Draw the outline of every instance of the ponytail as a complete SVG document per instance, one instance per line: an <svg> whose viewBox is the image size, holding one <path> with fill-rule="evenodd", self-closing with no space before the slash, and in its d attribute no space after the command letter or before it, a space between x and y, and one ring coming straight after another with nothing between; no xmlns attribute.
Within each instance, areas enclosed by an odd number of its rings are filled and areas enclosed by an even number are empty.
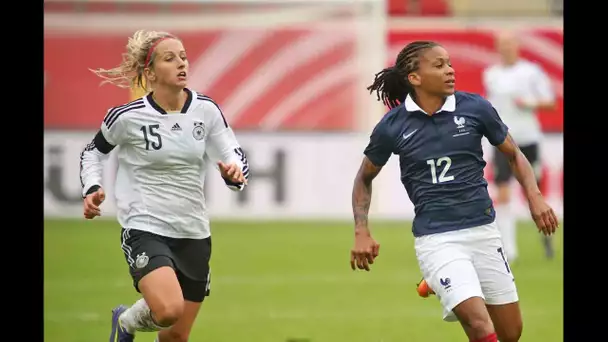
<svg viewBox="0 0 608 342"><path fill-rule="evenodd" d="M439 45L431 41L414 41L403 48L397 56L394 66L384 69L375 75L375 79L373 84L366 89L371 93L375 91L379 102L380 100L391 109L397 107L399 104L404 102L408 94L414 95L414 88L407 78L410 73L415 72L418 68L420 54L425 50Z"/></svg>
<svg viewBox="0 0 608 342"><path fill-rule="evenodd" d="M387 106L392 109L396 107L405 100L406 97L413 89L406 78L407 76L400 73L396 66L392 66L384 69L380 72L376 74L373 84L366 89L371 93L376 92L378 101L382 101Z"/></svg>

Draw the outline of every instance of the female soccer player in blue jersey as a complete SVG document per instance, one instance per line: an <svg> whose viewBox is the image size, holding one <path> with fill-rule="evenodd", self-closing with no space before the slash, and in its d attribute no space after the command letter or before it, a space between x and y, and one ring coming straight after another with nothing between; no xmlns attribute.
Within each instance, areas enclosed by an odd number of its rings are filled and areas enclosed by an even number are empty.
<svg viewBox="0 0 608 342"><path fill-rule="evenodd" d="M379 245L372 237L368 224L368 217L373 181L393 153L399 156L402 183L415 207L413 227L416 254L424 279L437 295L444 309L444 321L459 320L471 342L518 342L522 332L522 322L515 282L504 252L483 170L486 164L483 158L481 139L485 137L505 155L515 176L525 190L532 216L539 230L546 235L553 235L558 225L558 220L538 189L534 171L509 134L508 130L491 104L479 95L455 91L455 75L448 52L438 44L430 41L416 41L406 46L398 55L394 66L382 70L368 89L391 108L374 128L361 165L354 182L352 201L355 224L355 240L351 255L351 267L368 270L379 253Z"/></svg>

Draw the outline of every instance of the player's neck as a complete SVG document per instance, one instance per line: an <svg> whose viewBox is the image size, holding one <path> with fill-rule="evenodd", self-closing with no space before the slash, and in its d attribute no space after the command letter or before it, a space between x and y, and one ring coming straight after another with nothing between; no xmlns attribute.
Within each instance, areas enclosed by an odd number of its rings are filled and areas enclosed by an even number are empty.
<svg viewBox="0 0 608 342"><path fill-rule="evenodd" d="M155 102L163 109L168 112L181 111L187 99L187 95L184 89L180 89L176 90L164 88L154 89L152 96Z"/></svg>
<svg viewBox="0 0 608 342"><path fill-rule="evenodd" d="M431 95L423 93L416 93L414 100L419 107L423 110L429 115L432 115L442 108L446 100L446 97L442 97L434 95Z"/></svg>
<svg viewBox="0 0 608 342"><path fill-rule="evenodd" d="M518 62L519 58L517 57L508 57L502 59L502 64L507 67L515 65Z"/></svg>

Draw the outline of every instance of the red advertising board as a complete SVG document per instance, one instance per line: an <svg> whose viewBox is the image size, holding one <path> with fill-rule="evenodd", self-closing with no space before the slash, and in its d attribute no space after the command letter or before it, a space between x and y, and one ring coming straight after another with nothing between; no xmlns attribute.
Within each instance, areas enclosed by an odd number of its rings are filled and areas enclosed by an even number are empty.
<svg viewBox="0 0 608 342"><path fill-rule="evenodd" d="M261 34L254 31L237 35L224 31L205 31L180 34L189 52L192 88L204 92L221 104L231 120L232 126L238 129L350 130L355 127L355 110L353 101L349 96L356 85L355 75L345 61L354 54L354 39L338 39L334 42L318 33L282 30L277 32ZM102 67L107 68L117 65L125 48L126 36L122 34L55 35L47 32L45 36L45 128L88 129L98 127L107 109L129 101L129 91L108 84L100 88L101 80L88 69ZM457 29L392 29L388 35L387 65L392 64L399 50L410 41L420 39L437 41L446 47L450 53L457 75L459 89L483 94L481 72L489 64L497 61L490 29ZM539 113L543 127L546 131L561 131L563 126L562 102L563 94L563 30L533 29L521 34L523 56L540 64L550 76L559 99L559 109L550 113ZM297 43L305 46L304 41L316 41L325 49L304 49L298 54L289 53Z"/></svg>
<svg viewBox="0 0 608 342"><path fill-rule="evenodd" d="M351 94L356 81L356 72L351 57L355 55L354 37L348 35L324 36L321 32L297 30L265 31L250 31L236 33L228 31L207 31L195 33L184 33L179 35L188 49L188 57L190 61L190 86L195 90L203 92L221 105L233 127L240 129L311 129L346 130L354 128L351 113L355 112ZM129 91L108 84L100 88L101 79L91 72L90 68L110 68L119 64L126 44L126 36L120 35L79 36L75 35L65 36L46 34L45 39L45 128L83 129L97 127L108 109L129 101ZM317 49L303 49L306 45L324 47Z"/></svg>

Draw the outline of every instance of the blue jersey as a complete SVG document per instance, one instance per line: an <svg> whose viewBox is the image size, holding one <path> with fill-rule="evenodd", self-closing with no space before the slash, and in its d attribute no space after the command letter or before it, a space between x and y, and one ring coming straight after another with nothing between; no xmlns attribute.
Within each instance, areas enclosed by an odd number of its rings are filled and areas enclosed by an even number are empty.
<svg viewBox="0 0 608 342"><path fill-rule="evenodd" d="M392 154L398 155L401 169L401 181L415 207L415 216L413 226L414 235L419 236L463 229L491 223L495 218L495 213L484 176L484 161L481 141L484 136L495 146L505 142L508 130L491 104L479 95L463 92L457 92L453 95L449 96L441 109L432 115L427 114L408 96L403 104L387 113L372 131L369 144L364 153L375 166L384 166Z"/></svg>

